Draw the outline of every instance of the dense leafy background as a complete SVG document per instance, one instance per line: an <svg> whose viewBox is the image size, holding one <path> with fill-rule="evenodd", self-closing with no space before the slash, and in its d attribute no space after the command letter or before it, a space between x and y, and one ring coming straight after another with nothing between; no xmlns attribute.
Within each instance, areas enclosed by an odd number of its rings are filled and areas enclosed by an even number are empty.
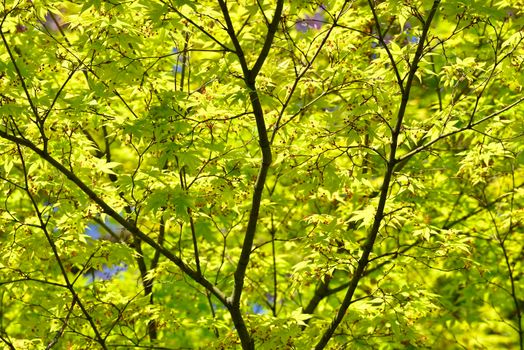
<svg viewBox="0 0 524 350"><path fill-rule="evenodd" d="M523 40L524 8L522 1L321 1L93 1L34 1L2 1L0 65L0 194L0 339L5 349L216 348L305 349L320 345L339 309L345 316L329 336L327 348L383 349L414 348L457 349L523 348L524 174ZM345 293L354 281L356 289L350 297ZM242 268L243 257L250 261L244 275Z"/></svg>

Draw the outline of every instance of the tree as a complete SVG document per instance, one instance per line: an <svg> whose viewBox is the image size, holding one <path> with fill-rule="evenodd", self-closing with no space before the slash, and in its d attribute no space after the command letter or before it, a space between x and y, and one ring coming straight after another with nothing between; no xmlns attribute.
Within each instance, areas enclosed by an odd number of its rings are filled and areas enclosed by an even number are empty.
<svg viewBox="0 0 524 350"><path fill-rule="evenodd" d="M523 125L523 4L519 1L398 1L231 1L145 0L125 2L99 1L19 1L2 2L1 39L0 141L2 150L0 228L0 339L6 349L218 348L268 349L419 348L524 348L522 283L524 182Z"/></svg>

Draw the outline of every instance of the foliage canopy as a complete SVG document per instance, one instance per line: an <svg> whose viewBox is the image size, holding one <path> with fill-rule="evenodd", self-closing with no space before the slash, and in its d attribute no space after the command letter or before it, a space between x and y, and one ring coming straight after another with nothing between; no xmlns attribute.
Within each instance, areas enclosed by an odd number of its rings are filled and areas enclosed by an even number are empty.
<svg viewBox="0 0 524 350"><path fill-rule="evenodd" d="M1 6L0 93L0 339L5 349L217 348L272 349L524 348L522 317L524 310L524 168L523 46L524 4L521 0L481 1L440 0L212 1L168 0L100 1L3 1Z"/></svg>

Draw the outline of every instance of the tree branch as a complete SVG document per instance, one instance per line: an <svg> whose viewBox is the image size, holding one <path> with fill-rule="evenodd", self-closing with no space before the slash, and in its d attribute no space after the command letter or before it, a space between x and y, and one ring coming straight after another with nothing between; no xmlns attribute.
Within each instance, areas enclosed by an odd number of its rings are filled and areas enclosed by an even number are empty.
<svg viewBox="0 0 524 350"><path fill-rule="evenodd" d="M30 149L64 175L86 194L90 199L100 207L102 211L114 219L132 234L137 237L170 260L192 279L205 288L216 297L225 305L227 302L225 294L214 285L186 264L178 257L141 231L137 226L124 218L103 200L87 185L74 174L49 154L45 152L30 141L26 139L12 135L0 129L0 137Z"/></svg>
<svg viewBox="0 0 524 350"><path fill-rule="evenodd" d="M373 223L362 249L362 253L352 277L346 294L336 315L327 329L315 347L315 350L323 350L344 318L346 312L350 305L355 291L369 261L369 257L373 249L376 238L378 234L383 217L391 180L394 170L396 162L396 153L398 145L398 140L406 110L410 92L417 68L422 55L425 41L433 18L438 8L440 0L435 0L426 20L423 30L415 55L411 64L405 87L401 89L402 93L402 98L397 117L397 121L392 134L389 159L381 187L380 196ZM369 0L370 8L374 11L373 3Z"/></svg>
<svg viewBox="0 0 524 350"><path fill-rule="evenodd" d="M25 184L24 190L28 196L39 222L39 227L42 231L52 251L55 260L59 268L67 289L71 295L73 301L72 306L77 303L88 322L95 335L96 340L100 345L102 349L107 350L107 346L104 339L101 334L95 321L81 301L79 296L69 278L59 253L55 242L47 229L47 224L42 215L42 211L39 210L38 205L30 189L29 178L24 157L20 145L17 143L17 149L22 166L22 170Z"/></svg>
<svg viewBox="0 0 524 350"><path fill-rule="evenodd" d="M243 74L256 122L259 143L262 154L262 158L253 193L250 213L240 256L234 274L234 291L229 299L231 303L229 310L244 349L254 349L254 342L247 330L240 311L240 300L243 289L246 271L250 258L258 220L261 201L265 183L272 157L271 148L265 123L263 109L256 88L256 78L266 58L273 41L281 17L284 0L278 0L273 18L268 30L264 44L255 64L250 71L241 46L235 32L227 6L224 0L218 0L221 9L227 26L227 30L235 49Z"/></svg>
<svg viewBox="0 0 524 350"><path fill-rule="evenodd" d="M501 109L487 116L469 124L463 127L449 132L441 135L435 139L431 141L412 150L396 160L397 163L403 162L418 153L419 153L428 148L432 145L443 139L461 132L468 130L473 130L473 126L474 127L503 113L516 106L524 101L524 97L522 97L517 100Z"/></svg>

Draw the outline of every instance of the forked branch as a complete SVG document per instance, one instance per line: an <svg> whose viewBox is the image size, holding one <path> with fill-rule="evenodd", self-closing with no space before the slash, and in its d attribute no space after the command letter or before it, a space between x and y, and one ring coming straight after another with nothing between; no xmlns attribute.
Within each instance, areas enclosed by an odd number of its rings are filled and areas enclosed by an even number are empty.
<svg viewBox="0 0 524 350"><path fill-rule="evenodd" d="M368 264L370 255L373 249L384 215L384 211L388 195L391 180L393 175L396 162L396 153L398 146L398 141L409 98L410 92L419 62L422 57L425 41L429 31L432 20L438 8L440 0L435 0L426 20L423 29L416 52L410 65L410 70L405 85L401 89L402 97L397 116L397 121L392 133L389 158L381 187L379 200L372 225L362 249L362 253L360 257L356 268L350 281L349 286L338 311L331 323L315 347L316 350L324 349L327 344L342 321L352 301L356 289L361 279ZM369 6L375 15L375 8L372 0L368 0Z"/></svg>

